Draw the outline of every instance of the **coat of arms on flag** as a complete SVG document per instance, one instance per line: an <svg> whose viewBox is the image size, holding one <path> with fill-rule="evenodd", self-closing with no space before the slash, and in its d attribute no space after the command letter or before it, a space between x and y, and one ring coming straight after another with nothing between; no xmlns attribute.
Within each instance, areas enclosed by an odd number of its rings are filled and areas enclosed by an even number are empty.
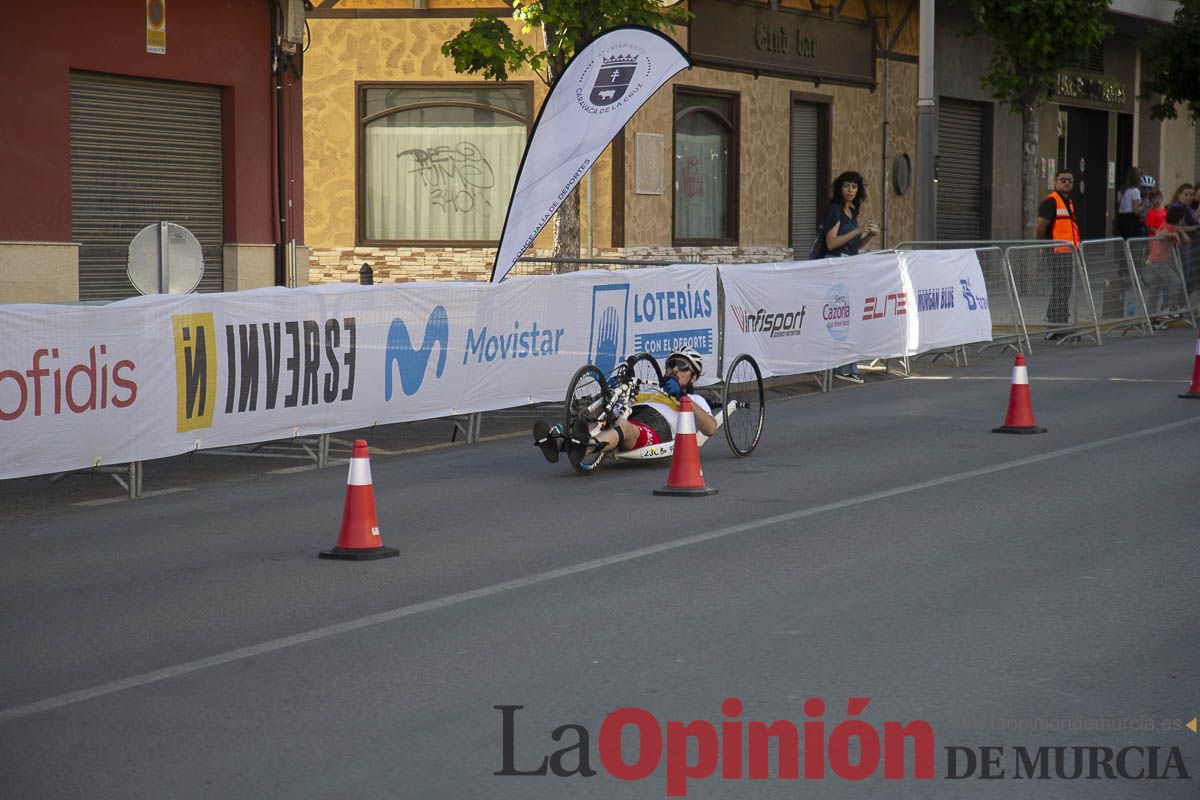
<svg viewBox="0 0 1200 800"><path fill-rule="evenodd" d="M618 55L603 59L594 84L589 96L590 101L597 106L605 106L613 104L622 97L633 80L638 61L638 55Z"/></svg>

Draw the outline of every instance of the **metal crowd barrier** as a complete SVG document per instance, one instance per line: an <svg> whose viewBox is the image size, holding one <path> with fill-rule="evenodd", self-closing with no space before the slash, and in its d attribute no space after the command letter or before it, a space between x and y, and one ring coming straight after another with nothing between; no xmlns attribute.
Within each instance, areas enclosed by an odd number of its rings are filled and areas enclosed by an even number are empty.
<svg viewBox="0 0 1200 800"><path fill-rule="evenodd" d="M1090 335L1098 345L1102 342L1091 287L1084 262L1079 250L1068 242L1040 242L1007 248L1006 258L1023 311L1027 335L1032 327L1049 339L1074 342Z"/></svg>
<svg viewBox="0 0 1200 800"><path fill-rule="evenodd" d="M1152 331L1152 322L1146 308L1139 266L1135 264L1126 240L1119 238L1082 241L1080 249L1094 298L1100 298L1096 308L1099 323L1106 333L1126 333L1137 328L1147 335Z"/></svg>
<svg viewBox="0 0 1200 800"><path fill-rule="evenodd" d="M1159 325L1163 325L1171 319L1186 319L1193 328L1197 327L1196 306L1191 302L1189 292L1189 275L1185 270L1179 249L1174 242L1160 238L1135 237L1127 240L1126 245L1131 264L1135 265L1139 280L1138 285L1148 323L1152 320Z"/></svg>

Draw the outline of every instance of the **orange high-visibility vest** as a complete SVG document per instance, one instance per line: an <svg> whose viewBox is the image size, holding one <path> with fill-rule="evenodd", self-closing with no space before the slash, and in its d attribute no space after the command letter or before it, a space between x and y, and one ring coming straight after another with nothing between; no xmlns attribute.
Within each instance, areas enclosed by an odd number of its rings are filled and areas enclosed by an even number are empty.
<svg viewBox="0 0 1200 800"><path fill-rule="evenodd" d="M1078 226L1075 221L1073 204L1069 200L1065 202L1056 190L1050 193L1045 199L1054 198L1056 209L1056 217L1051 227L1050 238L1055 240L1070 241L1078 248L1080 241L1080 235ZM1054 249L1054 253L1063 253L1070 252L1070 248L1060 247Z"/></svg>

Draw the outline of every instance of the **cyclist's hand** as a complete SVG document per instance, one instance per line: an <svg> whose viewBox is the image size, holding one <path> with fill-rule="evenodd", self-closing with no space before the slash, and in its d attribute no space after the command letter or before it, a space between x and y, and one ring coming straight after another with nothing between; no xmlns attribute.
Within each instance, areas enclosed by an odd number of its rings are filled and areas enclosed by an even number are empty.
<svg viewBox="0 0 1200 800"><path fill-rule="evenodd" d="M668 395L677 399L681 398L683 393L679 382L673 377L666 377L662 383L662 389Z"/></svg>

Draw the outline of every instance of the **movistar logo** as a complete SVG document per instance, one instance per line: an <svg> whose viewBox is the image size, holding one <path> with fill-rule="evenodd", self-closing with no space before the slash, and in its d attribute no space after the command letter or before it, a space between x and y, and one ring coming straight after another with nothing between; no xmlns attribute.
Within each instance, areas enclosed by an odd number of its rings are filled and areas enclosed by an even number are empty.
<svg viewBox="0 0 1200 800"><path fill-rule="evenodd" d="M422 344L419 349L414 349L406 324L399 318L394 319L389 327L385 360L385 400L391 400L393 392L393 367L398 368L401 385L405 394L411 396L421 388L434 345L441 345L436 370L436 377L441 377L446 363L449 337L449 321L446 309L440 305L434 308L427 323Z"/></svg>

